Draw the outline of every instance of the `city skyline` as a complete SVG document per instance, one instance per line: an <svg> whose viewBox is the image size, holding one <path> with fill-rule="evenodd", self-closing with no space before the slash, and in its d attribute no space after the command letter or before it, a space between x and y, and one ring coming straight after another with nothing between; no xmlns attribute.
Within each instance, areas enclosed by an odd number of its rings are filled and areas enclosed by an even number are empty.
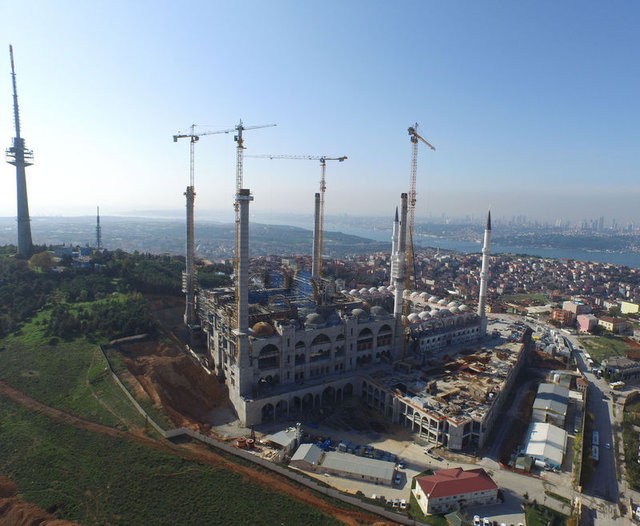
<svg viewBox="0 0 640 526"><path fill-rule="evenodd" d="M577 221L602 216L624 223L639 220L636 148L640 112L635 98L640 82L633 65L638 60L640 8L629 2L610 7L593 2L540 2L533 5L407 3L398 7L380 2L323 3L321 8L293 3L195 3L189 10L167 3L52 4L32 1L3 5L0 26L8 39L0 56L0 120L5 149L13 137L9 45L13 43L23 135L36 161L26 172L32 215L92 215L99 204L105 215L119 215L135 210L184 210L183 191L188 182L188 144L172 142L171 135L195 122L211 125L210 130L234 128L241 117L247 125L278 123L275 128L247 132L246 154L348 155L347 162L327 164L326 215L392 215L400 194L408 189L410 146L406 128L417 120L421 132L438 150L419 152L416 217L484 215L490 207L497 217L523 215L536 219ZM285 212L311 215L321 172L317 162L245 158L244 183L256 197L251 212L265 216ZM203 137L196 147L196 215L218 212L232 218L235 177L235 145L232 134ZM5 162L0 171L0 216L15 216L15 174Z"/></svg>

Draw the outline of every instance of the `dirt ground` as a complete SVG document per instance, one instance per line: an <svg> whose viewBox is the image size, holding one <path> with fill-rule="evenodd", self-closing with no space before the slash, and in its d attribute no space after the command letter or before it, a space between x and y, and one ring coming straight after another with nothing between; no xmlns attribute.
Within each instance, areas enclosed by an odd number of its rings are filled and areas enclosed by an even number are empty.
<svg viewBox="0 0 640 526"><path fill-rule="evenodd" d="M231 408L226 386L210 375L189 355L180 350L174 343L161 343L150 341L117 346L128 369L135 380L129 383L137 389L137 395L147 397L167 414L176 427L184 427L201 430L210 423L210 416L213 411Z"/></svg>

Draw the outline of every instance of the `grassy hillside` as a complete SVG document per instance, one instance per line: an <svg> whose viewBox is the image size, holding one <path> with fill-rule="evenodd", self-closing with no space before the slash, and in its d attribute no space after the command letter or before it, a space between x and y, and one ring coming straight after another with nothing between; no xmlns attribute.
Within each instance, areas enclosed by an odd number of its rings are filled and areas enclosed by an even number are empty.
<svg viewBox="0 0 640 526"><path fill-rule="evenodd" d="M276 524L300 524L329 525L339 523L309 507L227 471L185 460L129 441L97 434L62 424L54 424L45 417L33 413L3 398L0 407L0 458L0 470L16 483L23 499L36 504L58 517L85 524L140 525L211 524L231 525Z"/></svg>

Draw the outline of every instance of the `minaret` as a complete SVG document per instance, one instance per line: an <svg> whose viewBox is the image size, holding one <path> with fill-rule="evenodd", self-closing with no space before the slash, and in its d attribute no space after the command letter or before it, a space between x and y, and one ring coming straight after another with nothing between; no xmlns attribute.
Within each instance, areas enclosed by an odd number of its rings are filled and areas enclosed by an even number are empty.
<svg viewBox="0 0 640 526"><path fill-rule="evenodd" d="M395 338L395 342L394 347L396 351L396 357L401 356L404 351L404 329L402 320L403 308L403 299L405 272L406 255L405 253L406 247L408 200L407 193L401 193L401 202L400 231L397 249L395 254L394 275L394 283L395 287L394 294Z"/></svg>
<svg viewBox="0 0 640 526"><path fill-rule="evenodd" d="M321 232L321 223L320 219L321 211L321 197L320 193L315 193L314 227L313 238L312 270L312 278L315 279L319 278L321 257L322 257L321 251L322 251L320 244Z"/></svg>
<svg viewBox="0 0 640 526"><path fill-rule="evenodd" d="M183 278L183 291L185 294L185 312L183 320L185 325L189 328L196 324L195 301L195 250L194 227L194 205L195 193L192 179L192 184L186 188L185 194L186 200L186 247L185 270Z"/></svg>
<svg viewBox="0 0 640 526"><path fill-rule="evenodd" d="M30 219L28 205L26 181L25 168L33 164L33 151L25 148L24 140L21 138L20 129L19 113L15 71L12 46L10 44L10 57L12 74L15 131L16 135L13 140L13 145L6 150L7 163L16 166L17 198L18 249L18 254L27 257L31 255L33 249L30 225Z"/></svg>
<svg viewBox="0 0 640 526"><path fill-rule="evenodd" d="M484 234L484 240L482 250L482 263L480 277L480 289L477 313L481 321L481 335L485 335L487 326L486 308L487 285L489 270L490 235L491 233L491 216L489 211L488 213L486 226Z"/></svg>
<svg viewBox="0 0 640 526"><path fill-rule="evenodd" d="M237 266L236 278L237 326L234 332L237 338L236 343L236 358L239 370L236 379L236 387L240 396L250 395L253 378L247 369L250 367L248 333L249 318L248 311L248 277L249 255L249 204L253 199L249 189L240 189L235 201L238 205L238 250L236 254Z"/></svg>
<svg viewBox="0 0 640 526"><path fill-rule="evenodd" d="M97 207L96 228L96 248L99 252L102 248L102 239L101 232L100 217L99 206Z"/></svg>
<svg viewBox="0 0 640 526"><path fill-rule="evenodd" d="M399 233L399 226L398 207L396 206L395 214L395 218L393 223L392 236L392 242L390 262L390 285L393 286L394 285L396 266L395 255L398 249Z"/></svg>

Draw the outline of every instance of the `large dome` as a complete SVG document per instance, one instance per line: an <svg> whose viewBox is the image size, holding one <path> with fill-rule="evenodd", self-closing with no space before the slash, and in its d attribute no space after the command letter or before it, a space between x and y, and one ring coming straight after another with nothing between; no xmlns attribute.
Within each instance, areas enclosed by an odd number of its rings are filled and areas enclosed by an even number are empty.
<svg viewBox="0 0 640 526"><path fill-rule="evenodd" d="M418 314L414 313L412 313L408 315L408 318L407 318L410 323L414 323L415 321L419 320L419 318Z"/></svg>

